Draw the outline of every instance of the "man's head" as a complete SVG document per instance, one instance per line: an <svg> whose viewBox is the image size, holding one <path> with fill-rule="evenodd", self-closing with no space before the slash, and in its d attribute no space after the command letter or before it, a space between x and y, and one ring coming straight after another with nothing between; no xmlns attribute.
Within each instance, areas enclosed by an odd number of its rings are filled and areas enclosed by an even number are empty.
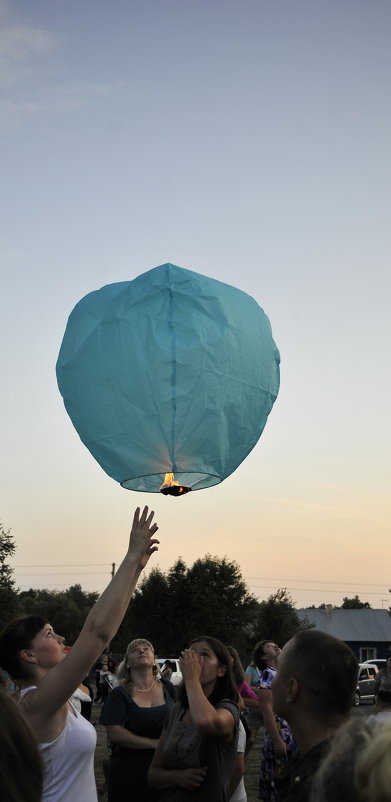
<svg viewBox="0 0 391 802"><path fill-rule="evenodd" d="M348 716L351 708L353 694L356 688L358 669L357 659L349 647L340 640L325 633L311 629L299 632L285 645L278 658L277 673L272 685L274 710L289 722L303 711L310 712L314 719L331 721Z"/></svg>

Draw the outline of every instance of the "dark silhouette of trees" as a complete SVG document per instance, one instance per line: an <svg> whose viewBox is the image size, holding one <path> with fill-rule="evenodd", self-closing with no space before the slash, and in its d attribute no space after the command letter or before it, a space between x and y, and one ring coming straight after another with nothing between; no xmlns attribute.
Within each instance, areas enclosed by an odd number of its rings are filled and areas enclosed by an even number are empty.
<svg viewBox="0 0 391 802"><path fill-rule="evenodd" d="M7 560L14 555L16 547L10 529L6 530L0 521L0 632L4 626L18 614L19 607L18 600L18 595L15 589L15 582L13 576L13 569L7 564Z"/></svg>
<svg viewBox="0 0 391 802"><path fill-rule="evenodd" d="M291 595L286 588L282 588L269 596L267 600L260 603L255 623L255 629L253 637L255 641L267 639L272 640L281 647L299 630L308 628L312 626L309 621L300 621L297 615Z"/></svg>
<svg viewBox="0 0 391 802"><path fill-rule="evenodd" d="M358 595L351 598L343 597L343 603L340 609L371 609L371 606L369 602L363 602L359 599Z"/></svg>
<svg viewBox="0 0 391 802"><path fill-rule="evenodd" d="M78 583L64 591L48 590L44 589L40 590L32 589L20 593L19 597L21 610L20 615L38 614L46 618L57 633L64 636L67 644L71 645L76 639L80 632L90 610L98 597L99 593L86 593Z"/></svg>
<svg viewBox="0 0 391 802"><path fill-rule="evenodd" d="M112 650L122 652L133 637L146 637L153 642L156 653L163 656L177 656L193 637L203 634L209 634L235 646L243 654L248 653L254 615L257 607L257 600L250 595L237 564L226 559L205 555L188 568L180 557L165 575L160 569L153 569L136 591L118 635L112 642Z"/></svg>

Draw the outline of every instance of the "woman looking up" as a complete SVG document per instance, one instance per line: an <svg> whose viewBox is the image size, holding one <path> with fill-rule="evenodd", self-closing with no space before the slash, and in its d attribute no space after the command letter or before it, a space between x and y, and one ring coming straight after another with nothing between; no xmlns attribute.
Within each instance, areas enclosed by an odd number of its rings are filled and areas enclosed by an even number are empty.
<svg viewBox="0 0 391 802"><path fill-rule="evenodd" d="M387 660L386 665L380 670L376 676L374 692L376 696L380 690L389 694L391 693L391 657L388 657Z"/></svg>
<svg viewBox="0 0 391 802"><path fill-rule="evenodd" d="M163 728L164 720L174 703L175 689L171 682L157 677L158 672L152 644L147 640L139 638L129 643L124 659L118 668L117 674L120 684L109 693L100 717L100 723L106 725L107 736L112 746L108 777L108 802L129 802L130 794L138 802L153 802L158 799L159 793L147 784L147 772Z"/></svg>
<svg viewBox="0 0 391 802"><path fill-rule="evenodd" d="M150 784L160 790L162 802L228 802L230 778L237 751L239 716L237 688L232 674L231 661L226 648L219 640L208 636L201 636L192 641L189 648L183 651L180 660L183 682L178 689L178 700L174 706L165 725L149 770L148 777Z"/></svg>
<svg viewBox="0 0 391 802"><path fill-rule="evenodd" d="M233 674L237 687L239 695L239 705L241 712L241 720L242 724L245 729L246 738L245 751L246 757L254 744L254 738L247 720L247 716L249 712L256 711L260 712L258 695L254 692L246 681L244 670L238 652L234 647L227 645L227 649L231 659Z"/></svg>
<svg viewBox="0 0 391 802"><path fill-rule="evenodd" d="M258 799L264 802L273 802L277 799L276 778L280 776L285 767L287 760L296 754L297 748L291 731L286 721L273 712L273 703L271 685L277 670L277 659L281 650L273 641L263 640L257 644L255 657L256 665L264 667L259 680L259 700L264 722L265 730L264 741L262 750L263 756L260 769L259 790Z"/></svg>
<svg viewBox="0 0 391 802"><path fill-rule="evenodd" d="M10 623L0 636L0 664L16 681L21 691L23 710L31 725L39 744L44 765L44 786L42 802L97 802L93 762L96 739L96 732L90 723L80 715L68 701L117 630L124 616L141 571L157 547L158 542L153 536L159 527L152 523L154 514L145 507L141 515L138 507L135 513L127 553L117 572L90 612L79 636L69 653L63 648L64 638L54 632L52 626L41 616L27 616Z"/></svg>
<svg viewBox="0 0 391 802"><path fill-rule="evenodd" d="M245 679L245 673L237 650L228 644L227 649L231 658L233 673L234 678L236 682L239 694L245 702L245 707L247 704L251 707L259 708L258 694L252 690L250 686Z"/></svg>
<svg viewBox="0 0 391 802"><path fill-rule="evenodd" d="M258 682L264 666L258 667L253 656L258 654L257 648L258 644L255 645L253 652L251 661L245 671L245 676L244 678L250 687L252 691L258 695ZM262 714L259 707L257 708L252 708L246 716L246 721L249 727L254 741L260 728L263 724Z"/></svg>

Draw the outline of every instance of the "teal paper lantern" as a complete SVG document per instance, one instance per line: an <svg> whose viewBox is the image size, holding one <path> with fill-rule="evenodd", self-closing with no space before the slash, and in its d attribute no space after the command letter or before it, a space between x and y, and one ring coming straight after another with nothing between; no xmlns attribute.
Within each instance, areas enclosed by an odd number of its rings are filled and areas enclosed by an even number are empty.
<svg viewBox="0 0 391 802"><path fill-rule="evenodd" d="M210 487L221 482L233 472L255 446L263 430L279 390L279 352L273 340L269 320L253 298L232 286L171 264L164 264L141 275L132 281L110 284L85 296L76 306L69 317L56 367L58 384L67 411L81 439L105 472L127 489L146 492L159 492L167 474L172 472L179 487L195 490Z"/></svg>

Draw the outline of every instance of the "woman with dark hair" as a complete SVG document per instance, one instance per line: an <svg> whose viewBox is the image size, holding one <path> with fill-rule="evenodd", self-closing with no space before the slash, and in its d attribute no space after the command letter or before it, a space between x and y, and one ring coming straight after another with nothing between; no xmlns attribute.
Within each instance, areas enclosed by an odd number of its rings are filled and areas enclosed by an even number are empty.
<svg viewBox="0 0 391 802"><path fill-rule="evenodd" d="M163 678L159 679L153 646L147 639L137 638L130 642L127 648L124 660L120 664L117 671L118 685L109 693L100 717L100 723L105 725L108 739L112 746L108 775L108 802L129 802L130 793L137 802L155 802L160 794L147 784L147 772L163 728L164 720L174 703L175 689L171 682Z"/></svg>
<svg viewBox="0 0 391 802"><path fill-rule="evenodd" d="M43 784L43 769L41 757L32 731L29 724L15 699L7 695L6 690L0 690L0 802L40 802Z"/></svg>
<svg viewBox="0 0 391 802"><path fill-rule="evenodd" d="M258 666L255 661L254 656L258 654L257 649L258 643L254 648L250 662L245 671L244 679L248 684L251 690L258 695L258 683L264 666ZM258 708L252 708L247 715L246 718L247 723L251 731L253 739L255 740L259 729L263 724L263 719L261 711L258 705Z"/></svg>
<svg viewBox="0 0 391 802"><path fill-rule="evenodd" d="M227 649L232 659L232 665L233 673L238 689L239 694L242 698L245 706L259 708L259 702L257 693L253 691L245 679L245 673L237 650L228 644Z"/></svg>
<svg viewBox="0 0 391 802"><path fill-rule="evenodd" d="M79 636L69 653L65 650L63 637L55 633L46 619L40 616L28 616L10 623L0 636L0 665L16 680L22 697L21 704L38 741L44 765L44 786L42 802L96 802L97 798L93 764L96 735L95 729L68 701L102 651L115 634L122 620L141 571L157 547L153 536L158 527L152 521L154 513L145 508L141 515L138 507L135 514L127 553L117 572L90 612Z"/></svg>
<svg viewBox="0 0 391 802"><path fill-rule="evenodd" d="M250 727L247 720L248 713L255 710L260 711L258 695L250 687L246 681L243 667L237 650L228 644L227 649L231 658L233 674L237 687L240 699L239 704L241 712L241 720L245 730L246 738L246 745L245 752L246 757L254 744L254 738Z"/></svg>
<svg viewBox="0 0 391 802"><path fill-rule="evenodd" d="M171 661L168 659L166 659L161 669L161 677L166 678L164 679L170 680L172 676L173 670L171 665Z"/></svg>
<svg viewBox="0 0 391 802"><path fill-rule="evenodd" d="M219 640L209 636L201 636L194 639L181 655L180 660L183 681L178 690L178 701L174 706L166 723L149 770L148 777L150 784L160 789L160 799L171 802L183 802L187 800L207 802L228 802L230 778L236 755L239 723L238 693L232 670L230 657L226 648Z"/></svg>
<svg viewBox="0 0 391 802"><path fill-rule="evenodd" d="M285 769L286 761L296 755L297 749L292 733L287 722L273 711L273 702L271 685L277 670L276 665L278 656L281 650L276 644L269 640L263 640L258 643L254 651L254 658L257 666L264 666L259 682L259 699L265 727L265 731L260 772L258 799L264 802L277 802L276 780Z"/></svg>

